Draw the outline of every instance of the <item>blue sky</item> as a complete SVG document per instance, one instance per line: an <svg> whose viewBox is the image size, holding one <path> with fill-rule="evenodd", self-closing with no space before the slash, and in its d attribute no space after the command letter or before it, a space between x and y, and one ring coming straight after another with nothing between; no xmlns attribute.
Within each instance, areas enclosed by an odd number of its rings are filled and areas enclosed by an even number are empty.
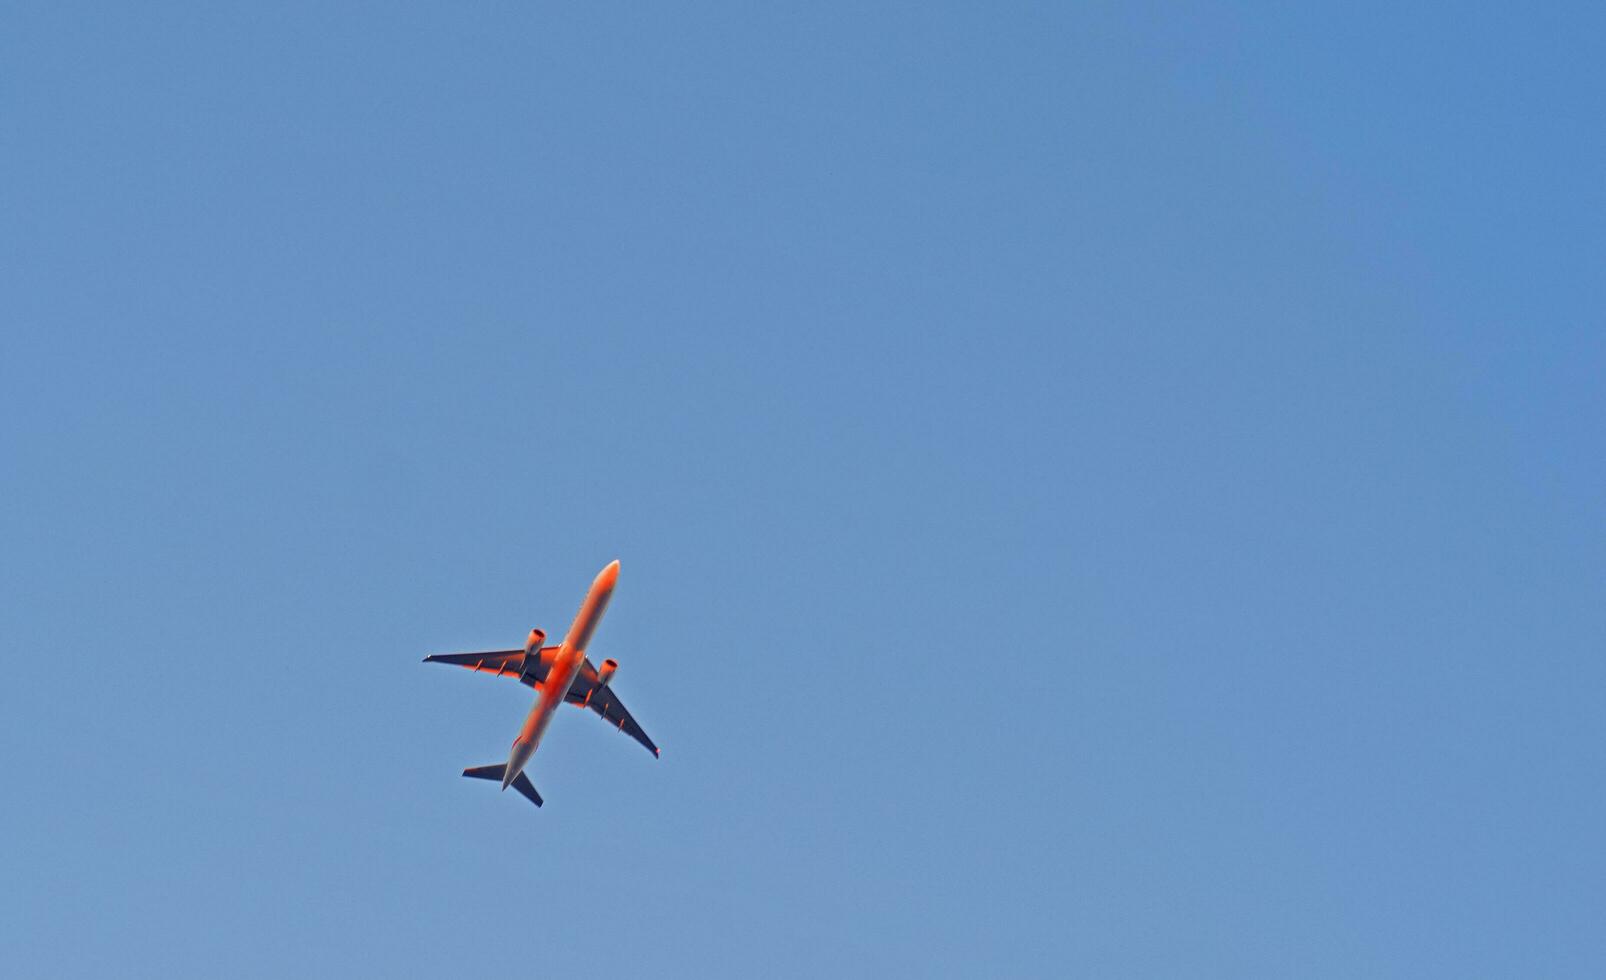
<svg viewBox="0 0 1606 980"><path fill-rule="evenodd" d="M0 972L21 976L487 975L529 971L614 976L1586 977L1605 972L1606 508L1606 202L1601 13L1585 5L1405 11L1392 5L498 4L6 5L0 48L0 630L7 674L0 686ZM516 646L532 624L561 633L594 572L616 557L624 572L593 651L622 662L616 688L665 753L660 761L579 711L560 715L530 769L545 809L457 776L502 759L531 698L516 684L418 663L426 652Z"/></svg>

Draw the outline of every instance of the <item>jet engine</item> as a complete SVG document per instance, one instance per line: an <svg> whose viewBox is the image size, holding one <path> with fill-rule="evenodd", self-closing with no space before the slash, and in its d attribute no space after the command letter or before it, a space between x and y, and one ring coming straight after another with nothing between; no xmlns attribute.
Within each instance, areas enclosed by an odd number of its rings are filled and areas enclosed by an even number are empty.
<svg viewBox="0 0 1606 980"><path fill-rule="evenodd" d="M617 661L610 659L606 659L598 669L598 686L601 687L607 686L618 667Z"/></svg>
<svg viewBox="0 0 1606 980"><path fill-rule="evenodd" d="M531 628L523 651L527 654L538 651L545 640L546 634L538 628Z"/></svg>

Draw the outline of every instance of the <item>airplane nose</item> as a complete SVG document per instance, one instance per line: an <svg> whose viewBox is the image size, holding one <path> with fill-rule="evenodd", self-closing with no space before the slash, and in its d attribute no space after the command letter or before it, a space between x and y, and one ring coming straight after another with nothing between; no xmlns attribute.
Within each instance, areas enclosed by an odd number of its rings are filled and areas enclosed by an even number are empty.
<svg viewBox="0 0 1606 980"><path fill-rule="evenodd" d="M620 568L620 560L614 560L601 571L595 581L595 586L612 590L616 583Z"/></svg>

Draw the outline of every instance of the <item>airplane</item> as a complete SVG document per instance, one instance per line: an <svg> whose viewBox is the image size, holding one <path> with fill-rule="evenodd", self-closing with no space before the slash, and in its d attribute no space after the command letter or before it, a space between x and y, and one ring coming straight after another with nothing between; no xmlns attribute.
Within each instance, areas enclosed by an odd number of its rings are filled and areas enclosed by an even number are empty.
<svg viewBox="0 0 1606 980"><path fill-rule="evenodd" d="M609 685L618 666L614 659L605 659L599 669L586 657L586 650L616 586L620 565L616 559L595 577L563 642L556 646L541 646L547 635L537 627L530 630L523 650L513 650L429 655L423 662L438 662L514 678L537 691L537 698L512 746L507 764L465 768L463 777L499 781L504 792L510 785L538 807L544 805L541 797L523 770L538 746L559 704L566 702L588 708L629 735L658 757L661 751L643 731Z"/></svg>

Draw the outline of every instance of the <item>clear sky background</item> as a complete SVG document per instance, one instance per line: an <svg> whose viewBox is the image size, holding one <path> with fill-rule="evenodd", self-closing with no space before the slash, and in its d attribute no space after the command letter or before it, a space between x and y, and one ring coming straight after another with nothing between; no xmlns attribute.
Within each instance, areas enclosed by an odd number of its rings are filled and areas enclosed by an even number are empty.
<svg viewBox="0 0 1606 980"><path fill-rule="evenodd" d="M0 17L0 773L0 972L10 976L582 975L595 976L1597 977L1606 974L1606 125L1606 24L1595 6L1299 4L434 3L5 4ZM517 684L419 662L425 653L516 646L532 624L561 634L592 575L614 557L624 571L592 653L622 661L616 689L664 751L661 761L581 712L560 714L530 769L545 809L458 774L503 759L532 696Z"/></svg>

